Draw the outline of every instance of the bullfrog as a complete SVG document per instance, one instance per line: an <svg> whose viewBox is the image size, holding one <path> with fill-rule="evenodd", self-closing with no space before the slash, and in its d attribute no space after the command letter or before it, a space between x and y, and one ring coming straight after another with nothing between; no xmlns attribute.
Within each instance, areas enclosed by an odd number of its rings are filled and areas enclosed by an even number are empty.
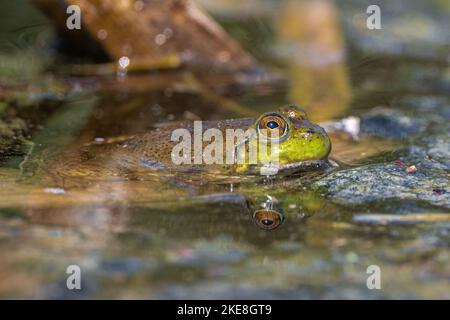
<svg viewBox="0 0 450 320"><path fill-rule="evenodd" d="M201 172L215 175L236 176L260 174L279 174L315 170L327 167L328 163L327 158L331 148L331 142L325 130L316 124L310 122L305 112L297 106L288 105L280 108L276 111L264 113L258 118L250 118L195 122L178 122L157 125L145 133L99 140L65 152L59 155L50 167L52 172L61 177L100 178L111 177L144 180L146 176L184 172L190 173ZM265 143L265 150L261 147ZM201 141L197 142L197 136Z"/></svg>

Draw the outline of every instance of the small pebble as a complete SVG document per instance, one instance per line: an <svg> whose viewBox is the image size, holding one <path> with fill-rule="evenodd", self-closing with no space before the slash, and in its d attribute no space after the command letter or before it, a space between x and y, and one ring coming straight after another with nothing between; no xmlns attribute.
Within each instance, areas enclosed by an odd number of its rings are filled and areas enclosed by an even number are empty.
<svg viewBox="0 0 450 320"><path fill-rule="evenodd" d="M413 174L417 172L417 169L415 165L412 165L406 168L406 172L409 174Z"/></svg>
<svg viewBox="0 0 450 320"><path fill-rule="evenodd" d="M434 195L438 195L438 196L442 195L446 193L446 190L444 189L439 188L435 188L434 190L433 188L433 193Z"/></svg>

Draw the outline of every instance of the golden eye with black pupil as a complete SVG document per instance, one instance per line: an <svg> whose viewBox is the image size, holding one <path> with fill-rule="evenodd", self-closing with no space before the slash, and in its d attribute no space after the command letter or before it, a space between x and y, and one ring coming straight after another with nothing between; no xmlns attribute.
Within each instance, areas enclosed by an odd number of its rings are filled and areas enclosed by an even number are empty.
<svg viewBox="0 0 450 320"><path fill-rule="evenodd" d="M269 114L261 117L258 123L258 130L261 134L267 138L278 138L284 136L287 131L287 125L286 121L283 117L276 114Z"/></svg>

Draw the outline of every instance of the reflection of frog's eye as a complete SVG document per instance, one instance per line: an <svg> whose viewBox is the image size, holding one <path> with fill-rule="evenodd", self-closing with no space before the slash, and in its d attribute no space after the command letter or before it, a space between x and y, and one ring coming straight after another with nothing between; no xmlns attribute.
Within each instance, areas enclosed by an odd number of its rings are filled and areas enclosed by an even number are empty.
<svg viewBox="0 0 450 320"><path fill-rule="evenodd" d="M282 117L276 114L269 114L264 116L259 120L258 127L258 131L263 135L268 138L275 138L282 137L286 133L287 129L287 125L286 120Z"/></svg>
<svg viewBox="0 0 450 320"><path fill-rule="evenodd" d="M254 212L253 217L255 224L260 228L266 230L273 230L277 228L283 221L283 216L278 212L274 210L266 209L262 209Z"/></svg>

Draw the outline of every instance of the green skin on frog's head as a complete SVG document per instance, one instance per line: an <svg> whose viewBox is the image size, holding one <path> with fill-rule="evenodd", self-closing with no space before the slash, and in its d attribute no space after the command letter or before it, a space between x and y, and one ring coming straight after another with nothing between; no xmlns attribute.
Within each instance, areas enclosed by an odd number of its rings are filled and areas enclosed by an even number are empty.
<svg viewBox="0 0 450 320"><path fill-rule="evenodd" d="M314 161L326 160L331 150L331 143L329 138L324 129L317 125L309 122L305 112L300 108L293 106L286 106L281 108L276 112L266 113L260 116L243 141L237 145L239 146L236 151L237 164L235 168L237 172L243 172L248 171L252 163L252 159L257 159L256 163L260 166L276 166L281 169L289 167L293 168L298 167L303 163Z"/></svg>

